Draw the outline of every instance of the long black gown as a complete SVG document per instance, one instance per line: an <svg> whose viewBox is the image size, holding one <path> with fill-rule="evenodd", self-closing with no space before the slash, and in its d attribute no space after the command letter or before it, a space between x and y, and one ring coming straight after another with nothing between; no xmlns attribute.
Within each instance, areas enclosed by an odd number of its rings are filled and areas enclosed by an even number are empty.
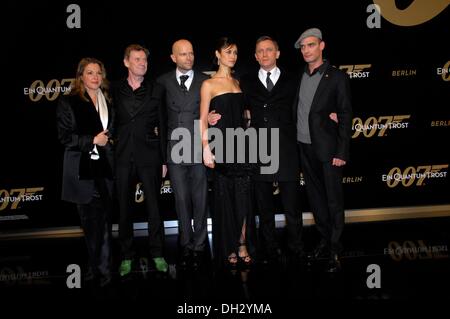
<svg viewBox="0 0 450 319"><path fill-rule="evenodd" d="M214 250L217 261L225 261L234 252L238 256L239 246L242 242L241 234L245 222L245 243L251 257L255 250L254 236L255 232L255 224L253 212L252 197L253 192L251 176L256 169L256 165L248 162L248 144L246 144L246 160L242 163L236 163L236 148L234 149L235 153L234 160L227 160L226 155L229 150L225 149L222 163L218 157L218 151L212 150L216 155L216 162L214 170L214 195L213 236ZM226 129L245 128L244 111L244 98L242 93L225 93L212 98L210 105L210 111L214 110L221 115L221 118L215 126L211 126L211 128L216 128L221 131L225 146ZM215 131L210 129L209 133Z"/></svg>

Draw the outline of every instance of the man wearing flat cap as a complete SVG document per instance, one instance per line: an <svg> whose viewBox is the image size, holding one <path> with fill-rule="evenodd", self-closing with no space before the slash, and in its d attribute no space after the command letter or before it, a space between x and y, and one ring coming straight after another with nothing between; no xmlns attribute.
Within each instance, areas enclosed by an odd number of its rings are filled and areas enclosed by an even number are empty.
<svg viewBox="0 0 450 319"><path fill-rule="evenodd" d="M328 271L333 272L339 271L341 266L339 257L343 249L341 239L344 226L344 209L342 179L343 168L349 157L349 147L351 135L352 112L349 81L347 75L330 64L322 55L326 43L322 39L322 32L317 28L311 28L302 33L294 45L301 53L306 64L304 71L300 75L301 79L293 109L293 115L296 120L297 130L297 139L309 203L314 216L316 226L321 236L321 240L310 256L314 259L324 257L329 258ZM332 118L331 113L337 113L337 120Z"/></svg>

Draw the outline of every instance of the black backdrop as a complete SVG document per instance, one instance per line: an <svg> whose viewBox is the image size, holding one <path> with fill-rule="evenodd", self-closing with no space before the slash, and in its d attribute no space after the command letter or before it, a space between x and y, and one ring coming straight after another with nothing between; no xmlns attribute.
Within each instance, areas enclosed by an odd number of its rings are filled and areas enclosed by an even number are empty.
<svg viewBox="0 0 450 319"><path fill-rule="evenodd" d="M325 56L336 66L346 70L351 78L354 114L354 133L351 146L351 160L345 171L346 209L443 204L450 203L448 170L450 126L449 89L450 80L449 17L449 7L416 25L402 26L381 18L379 28L369 28L367 24L373 2L368 0L333 3L323 0L318 0L313 4L273 2L245 3L250 9L242 10L240 2L164 3L156 3L89 1L79 1L81 28L68 28L67 20L74 11L67 12L69 1L27 3L23 1L7 2L2 23L2 45L6 58L3 62L3 96L0 111L2 141L0 175L0 230L79 225L75 207L59 200L61 183L62 149L56 138L55 111L57 96L66 93L78 62L84 56L94 56L105 63L110 81L126 76L122 60L124 48L131 43L140 43L150 48L149 76L154 77L173 68L169 55L173 41L182 37L192 41L196 55L196 67L202 71L211 71L214 43L222 35L232 36L238 42L239 52L236 74L242 74L258 67L253 55L255 39L266 34L278 39L281 52L279 65L297 73L303 66L301 55L292 45L303 30L315 26L321 28L326 42ZM166 220L176 219L169 187L163 187L161 198L163 212ZM404 13L423 0L387 1ZM442 1L425 1L428 7L438 6Z"/></svg>

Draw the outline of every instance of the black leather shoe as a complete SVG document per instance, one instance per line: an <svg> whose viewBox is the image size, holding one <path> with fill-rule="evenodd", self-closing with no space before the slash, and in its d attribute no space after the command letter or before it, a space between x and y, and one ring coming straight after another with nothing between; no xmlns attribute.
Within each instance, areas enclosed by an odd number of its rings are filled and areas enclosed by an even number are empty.
<svg viewBox="0 0 450 319"><path fill-rule="evenodd" d="M192 267L194 268L198 268L203 264L204 258L204 253L201 251L194 251L192 255Z"/></svg>
<svg viewBox="0 0 450 319"><path fill-rule="evenodd" d="M304 266L305 266L308 264L307 260L308 262L307 256L303 250L298 250L300 251L292 252L291 252L289 257L290 257L291 262L297 265Z"/></svg>
<svg viewBox="0 0 450 319"><path fill-rule="evenodd" d="M96 277L95 273L94 272L91 267L88 267L88 268L83 278L84 282L87 283L92 282Z"/></svg>
<svg viewBox="0 0 450 319"><path fill-rule="evenodd" d="M111 274L107 274L105 275L101 275L99 281L99 286L103 288L109 286L112 282L112 278Z"/></svg>
<svg viewBox="0 0 450 319"><path fill-rule="evenodd" d="M191 261L191 252L189 251L185 251L181 257L180 256L179 266L183 268L187 268L190 265Z"/></svg>
<svg viewBox="0 0 450 319"><path fill-rule="evenodd" d="M283 254L279 248L277 248L267 252L266 256L263 260L263 263L266 264L272 264L272 265L276 264L281 263Z"/></svg>
<svg viewBox="0 0 450 319"><path fill-rule="evenodd" d="M327 257L329 254L328 247L325 241L321 241L312 252L308 254L308 259L313 260L315 260Z"/></svg>
<svg viewBox="0 0 450 319"><path fill-rule="evenodd" d="M338 272L342 269L340 259L338 255L338 254L333 253L331 255L328 263L327 272L334 273Z"/></svg>

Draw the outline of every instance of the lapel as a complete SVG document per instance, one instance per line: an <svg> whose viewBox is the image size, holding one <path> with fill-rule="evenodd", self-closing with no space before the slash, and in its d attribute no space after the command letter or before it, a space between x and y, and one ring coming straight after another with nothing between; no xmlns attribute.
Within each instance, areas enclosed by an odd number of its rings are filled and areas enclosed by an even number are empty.
<svg viewBox="0 0 450 319"><path fill-rule="evenodd" d="M113 115L114 109L113 111L111 105L108 101L105 95L105 99L108 112L108 120L107 129L110 130L112 126L113 122ZM96 116L96 121L100 127L103 127L98 111L95 111ZM85 93L85 96L89 99L89 103L92 104L93 104L93 102L89 95L90 94Z"/></svg>
<svg viewBox="0 0 450 319"><path fill-rule="evenodd" d="M180 111L184 111L186 107L186 103L187 97L189 94L189 92L192 88L194 82L191 83L191 85L188 92L185 93L180 86L176 75L176 70L174 70L171 75L170 77L169 84L171 86L171 90L173 94L177 96L177 100L182 101L182 103L179 103L180 109ZM194 77L193 81L194 81L196 77L194 75Z"/></svg>
<svg viewBox="0 0 450 319"><path fill-rule="evenodd" d="M257 85L258 89L262 92L264 92L265 96L270 97L277 93L283 85L283 83L286 79L286 72L284 72L281 68L280 70L280 75L277 81L271 91L269 92L266 87L261 81L259 78L259 70L256 74L256 79L255 79L258 83Z"/></svg>
<svg viewBox="0 0 450 319"><path fill-rule="evenodd" d="M259 70L255 73L254 82L255 84L256 82L256 87L259 91L265 95L268 95L269 93L267 89L264 85L259 78Z"/></svg>
<svg viewBox="0 0 450 319"><path fill-rule="evenodd" d="M330 76L329 74L330 66L328 66L325 70L320 81L314 96L311 106L311 110L316 106L318 98L322 95L322 93L328 86Z"/></svg>
<svg viewBox="0 0 450 319"><path fill-rule="evenodd" d="M270 93L261 81L260 82L259 75L259 70L254 73L253 74L252 78L250 78L250 85L254 88L251 90L254 90L257 94L262 96L265 98L266 98L270 95L271 91ZM271 90L273 91L275 88L275 87Z"/></svg>
<svg viewBox="0 0 450 319"><path fill-rule="evenodd" d="M100 117L91 98L87 92L85 92L84 96L88 99L87 103L86 101L84 101L87 105L88 115L95 123L97 126L103 130L103 128ZM108 108L108 117L110 113ZM108 120L108 125L110 122L108 118Z"/></svg>
<svg viewBox="0 0 450 319"><path fill-rule="evenodd" d="M298 83L296 95L296 100L300 99L299 98L299 95L301 84L303 78L303 74L304 70L303 69L300 73L300 77ZM298 104L297 102L296 104Z"/></svg>
<svg viewBox="0 0 450 319"><path fill-rule="evenodd" d="M113 115L114 109L113 111L111 105L106 99L108 111L108 130L111 130L113 123Z"/></svg>
<svg viewBox="0 0 450 319"><path fill-rule="evenodd" d="M275 85L271 91L270 90L270 95L274 95L278 91L285 85L282 84L286 81L287 77L287 74L281 68L280 70L280 75Z"/></svg>
<svg viewBox="0 0 450 319"><path fill-rule="evenodd" d="M170 74L169 84L171 87L172 92L176 92L179 94L183 94L183 92L178 82L178 80L176 77L176 72L175 70Z"/></svg>
<svg viewBox="0 0 450 319"><path fill-rule="evenodd" d="M284 72L280 68L280 76L274 86L273 89L269 92L265 86L261 81L259 78L259 71L255 73L254 81L252 81L256 83L256 88L262 95L263 93L265 97L270 97L277 93L283 85L283 83L286 79L286 73Z"/></svg>
<svg viewBox="0 0 450 319"><path fill-rule="evenodd" d="M200 87L202 83L200 73L196 71L194 71L194 77L189 90L189 93L193 93L198 92L200 91Z"/></svg>

